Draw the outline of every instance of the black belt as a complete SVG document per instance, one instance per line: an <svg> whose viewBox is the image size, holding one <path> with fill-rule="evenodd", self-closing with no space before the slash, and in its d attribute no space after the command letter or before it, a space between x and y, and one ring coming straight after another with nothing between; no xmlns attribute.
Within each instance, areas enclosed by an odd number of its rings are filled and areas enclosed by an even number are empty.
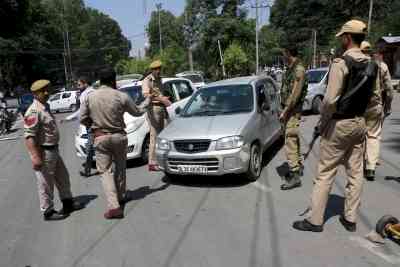
<svg viewBox="0 0 400 267"><path fill-rule="evenodd" d="M357 115L341 114L333 114L332 119L339 120L349 119L353 119L357 117L361 117Z"/></svg>
<svg viewBox="0 0 400 267"><path fill-rule="evenodd" d="M54 150L58 149L58 145L41 145L41 148L45 150Z"/></svg>

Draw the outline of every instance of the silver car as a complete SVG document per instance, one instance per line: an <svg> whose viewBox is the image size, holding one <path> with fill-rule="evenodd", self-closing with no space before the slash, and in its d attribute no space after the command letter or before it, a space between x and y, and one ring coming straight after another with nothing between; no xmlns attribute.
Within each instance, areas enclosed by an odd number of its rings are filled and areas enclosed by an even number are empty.
<svg viewBox="0 0 400 267"><path fill-rule="evenodd" d="M303 104L303 111L311 111L316 114L319 114L323 98L325 94L327 86L328 80L328 68L319 68L315 69L307 70L308 85L308 91L305 100Z"/></svg>
<svg viewBox="0 0 400 267"><path fill-rule="evenodd" d="M180 175L221 175L234 173L238 174L245 173L248 179L254 181L260 176L262 168L262 156L264 151L282 135L282 131L278 116L280 105L280 101L276 85L270 77L260 77L252 76L221 81L210 84L197 91L182 110L178 109L179 116L158 135L156 154L161 169L169 176Z"/></svg>

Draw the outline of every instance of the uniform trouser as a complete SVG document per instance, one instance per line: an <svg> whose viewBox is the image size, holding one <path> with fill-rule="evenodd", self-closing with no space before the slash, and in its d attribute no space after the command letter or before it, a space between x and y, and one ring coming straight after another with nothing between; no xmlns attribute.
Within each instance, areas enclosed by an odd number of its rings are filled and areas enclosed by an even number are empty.
<svg viewBox="0 0 400 267"><path fill-rule="evenodd" d="M68 199L72 198L71 188L68 170L67 170L63 160L59 154L58 149L51 150L43 150L42 155L43 165L40 171L35 171L37 179L38 192L39 196L40 206L41 210L44 211L48 209L53 207L54 191L54 185L56 186L61 200Z"/></svg>
<svg viewBox="0 0 400 267"><path fill-rule="evenodd" d="M347 220L351 222L356 222L358 209L360 205L363 182L363 157L366 128L364 118L354 118L356 119L336 120L332 120L329 124L327 130L322 137L320 145L320 160L318 166L318 174L314 181L314 186L311 199L311 215L308 219L312 224L321 225L324 223L324 215L328 199L339 164L343 164L345 168L347 176L347 184L345 188L345 194L344 215Z"/></svg>
<svg viewBox="0 0 400 267"><path fill-rule="evenodd" d="M167 121L167 112L163 106L159 106L151 105L147 113L147 118L150 128L150 133L149 156L149 164L156 164L156 140L159 133L164 129L168 122Z"/></svg>
<svg viewBox="0 0 400 267"><path fill-rule="evenodd" d="M383 121L383 109L381 105L378 105L369 109L368 109L365 115L366 120L367 132L366 138L365 161L365 169L370 170L375 170L377 163L379 159L381 138Z"/></svg>
<svg viewBox="0 0 400 267"><path fill-rule="evenodd" d="M96 151L96 161L97 169L101 175L102 179L102 183L109 209L115 209L120 207L119 201L120 201L125 197L126 189L126 171L127 149L128 140L125 134L113 134L96 137L94 143Z"/></svg>
<svg viewBox="0 0 400 267"><path fill-rule="evenodd" d="M302 160L300 148L300 143L299 130L301 117L301 113L294 113L289 119L286 125L285 136L285 150L290 170L293 171L299 171L300 167L302 164Z"/></svg>
<svg viewBox="0 0 400 267"><path fill-rule="evenodd" d="M91 170L92 160L93 162L94 150L93 152L94 137L91 128L87 128L87 133L88 139L85 145L86 153L85 170Z"/></svg>

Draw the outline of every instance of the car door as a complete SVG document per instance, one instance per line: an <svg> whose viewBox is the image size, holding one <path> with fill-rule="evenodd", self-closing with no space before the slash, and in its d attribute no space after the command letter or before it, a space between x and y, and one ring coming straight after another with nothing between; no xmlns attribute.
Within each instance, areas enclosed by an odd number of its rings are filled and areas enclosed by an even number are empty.
<svg viewBox="0 0 400 267"><path fill-rule="evenodd" d="M267 88L266 87L266 82L264 81L259 81L255 86L256 91L257 105L258 113L257 111L258 116L257 121L258 119L258 132L260 140L262 140L263 145L265 145L268 141L272 133L270 125L271 115L270 117L271 111L270 109L263 109L263 105L269 106L270 105L269 100L266 93Z"/></svg>
<svg viewBox="0 0 400 267"><path fill-rule="evenodd" d="M61 108L59 109L67 110L65 109L69 109L71 104L70 101L72 94L71 92L64 92L62 95L61 100L61 104L60 102Z"/></svg>
<svg viewBox="0 0 400 267"><path fill-rule="evenodd" d="M168 96L172 104L170 105L172 106L167 107L167 110L171 119L175 116L175 113L176 103L179 99L179 98L175 90L173 85L173 81L169 81L164 83L163 84L163 94L166 96Z"/></svg>
<svg viewBox="0 0 400 267"><path fill-rule="evenodd" d="M266 89L266 96L270 102L270 108L271 106L269 117L270 115L269 122L271 132L271 136L278 134L281 129L281 124L279 120L280 108L280 99L277 86L276 85L273 81L268 79L265 83Z"/></svg>
<svg viewBox="0 0 400 267"><path fill-rule="evenodd" d="M176 100L168 109L171 118L174 118L176 115L176 111L175 113L176 108L180 107L182 110L190 98L194 91L193 87L191 86L189 82L185 80L181 80L177 79L170 82L172 88L176 96Z"/></svg>
<svg viewBox="0 0 400 267"><path fill-rule="evenodd" d="M48 100L50 107L50 109L54 111L58 110L60 109L60 105L61 93L58 93L50 97L49 102Z"/></svg>

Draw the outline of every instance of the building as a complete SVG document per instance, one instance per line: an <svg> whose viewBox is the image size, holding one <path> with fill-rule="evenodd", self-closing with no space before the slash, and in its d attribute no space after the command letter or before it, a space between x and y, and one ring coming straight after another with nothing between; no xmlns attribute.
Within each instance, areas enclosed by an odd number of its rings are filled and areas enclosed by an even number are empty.
<svg viewBox="0 0 400 267"><path fill-rule="evenodd" d="M396 90L400 90L400 36L386 36L388 37L383 37L378 40L376 47L381 51L383 51L385 63L388 65L393 81L393 85Z"/></svg>

